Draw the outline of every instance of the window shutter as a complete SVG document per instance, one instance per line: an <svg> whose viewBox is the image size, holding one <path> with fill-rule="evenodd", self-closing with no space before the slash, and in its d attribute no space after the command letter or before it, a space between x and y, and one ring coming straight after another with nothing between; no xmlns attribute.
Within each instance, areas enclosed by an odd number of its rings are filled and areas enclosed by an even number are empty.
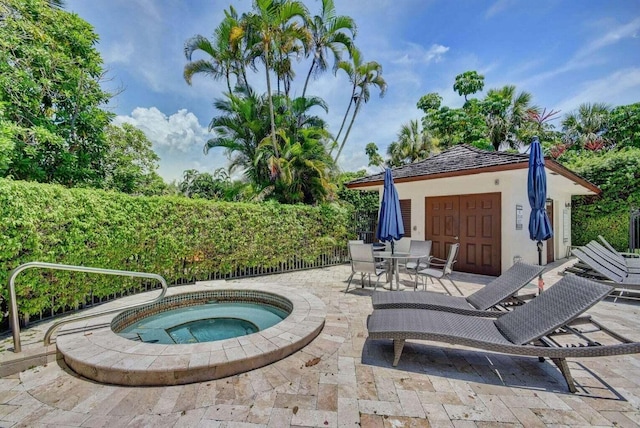
<svg viewBox="0 0 640 428"><path fill-rule="evenodd" d="M412 229L411 218L411 199L406 199L404 200L400 200L400 207L405 231L404 236L410 238Z"/></svg>

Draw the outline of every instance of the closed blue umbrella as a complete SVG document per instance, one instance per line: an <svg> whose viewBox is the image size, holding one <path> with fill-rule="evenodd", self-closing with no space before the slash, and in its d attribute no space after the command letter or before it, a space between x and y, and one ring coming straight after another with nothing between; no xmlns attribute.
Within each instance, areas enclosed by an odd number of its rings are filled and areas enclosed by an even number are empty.
<svg viewBox="0 0 640 428"><path fill-rule="evenodd" d="M404 227L400 207L398 194L394 184L391 170L388 167L385 171L383 193L376 234L377 239L381 241L391 241L392 253L394 250L394 240L398 240L404 236Z"/></svg>
<svg viewBox="0 0 640 428"><path fill-rule="evenodd" d="M553 237L553 231L545 209L547 188L544 162L544 158L538 137L534 137L530 146L530 153L528 173L528 197L531 208L531 212L529 222L529 227L530 239L537 241L537 245L539 258L539 265L542 265L542 241ZM539 288L543 289L543 284L541 276L539 278Z"/></svg>

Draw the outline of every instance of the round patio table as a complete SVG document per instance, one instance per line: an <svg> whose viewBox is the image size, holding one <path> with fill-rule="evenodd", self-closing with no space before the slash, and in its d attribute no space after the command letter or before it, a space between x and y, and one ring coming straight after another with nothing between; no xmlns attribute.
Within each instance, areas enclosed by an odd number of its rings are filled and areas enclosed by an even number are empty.
<svg viewBox="0 0 640 428"><path fill-rule="evenodd" d="M389 289L393 291L393 280L394 274L396 281L396 290L400 290L399 274L398 269L398 260L403 259L416 259L429 258L429 254L420 254L405 252L400 252L380 251L376 251L374 254L376 258L385 259L391 261L391 268L390 285Z"/></svg>

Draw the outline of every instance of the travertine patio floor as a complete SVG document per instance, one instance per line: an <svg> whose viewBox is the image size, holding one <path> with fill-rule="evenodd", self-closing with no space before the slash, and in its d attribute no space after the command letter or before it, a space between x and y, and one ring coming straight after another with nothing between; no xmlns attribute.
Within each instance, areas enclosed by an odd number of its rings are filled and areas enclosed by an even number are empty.
<svg viewBox="0 0 640 428"><path fill-rule="evenodd" d="M390 341L367 341L366 316L371 313L370 288L358 288L343 294L350 268L344 265L335 267L240 280L244 282L273 282L311 292L325 303L328 314L324 330L310 345L277 363L239 375L213 381L171 387L123 387L98 384L77 376L60 362L30 369L17 375L0 378L0 426L105 427L135 426L146 427L255 427L260 426L381 427L606 426L640 426L640 355L574 360L568 362L578 385L578 394L568 394L563 378L553 364L532 358L512 357L429 342L408 342L398 368L391 367L393 348ZM640 340L640 305L608 299L588 312L614 330L635 340ZM486 277L456 273L454 279L467 295L491 279ZM561 262L545 276L548 286L559 279ZM39 326L22 334L26 337L37 338L45 328Z"/></svg>

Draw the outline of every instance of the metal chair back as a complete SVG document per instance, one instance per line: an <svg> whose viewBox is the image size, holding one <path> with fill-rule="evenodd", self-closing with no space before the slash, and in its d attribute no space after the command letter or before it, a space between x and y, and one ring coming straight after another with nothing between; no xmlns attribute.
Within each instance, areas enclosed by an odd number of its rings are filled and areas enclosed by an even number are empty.
<svg viewBox="0 0 640 428"><path fill-rule="evenodd" d="M368 273L372 273L376 274L376 265L373 250L373 246L370 244L361 244L355 243L350 245L350 249L353 272Z"/></svg>
<svg viewBox="0 0 640 428"><path fill-rule="evenodd" d="M448 275L452 273L453 267L453 265L456 261L457 254L459 249L459 243L455 243L450 245L446 263L443 269L443 271L444 275Z"/></svg>

